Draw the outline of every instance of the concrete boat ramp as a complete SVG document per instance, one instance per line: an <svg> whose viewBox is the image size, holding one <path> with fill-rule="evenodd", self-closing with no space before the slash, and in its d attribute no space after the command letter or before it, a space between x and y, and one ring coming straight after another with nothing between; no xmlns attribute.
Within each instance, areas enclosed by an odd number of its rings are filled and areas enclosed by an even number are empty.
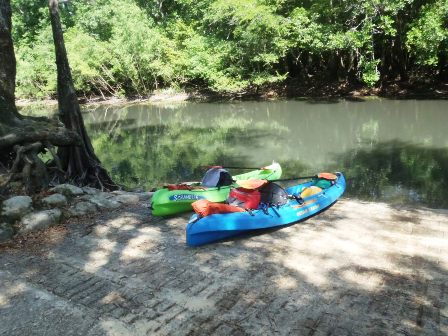
<svg viewBox="0 0 448 336"><path fill-rule="evenodd" d="M415 209L344 199L327 211L302 223L277 230L192 249L185 244L185 224L189 215L171 219L151 218L147 203L139 203L125 208L99 213L94 216L70 219L70 223L16 239L11 245L0 247L0 335L10 336L17 335L221 335L448 335L448 211L422 208Z"/></svg>

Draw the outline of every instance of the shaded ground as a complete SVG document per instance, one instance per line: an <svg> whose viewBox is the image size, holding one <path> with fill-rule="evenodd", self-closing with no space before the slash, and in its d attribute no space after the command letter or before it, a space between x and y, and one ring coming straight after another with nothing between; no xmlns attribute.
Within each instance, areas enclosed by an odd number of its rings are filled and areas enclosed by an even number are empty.
<svg viewBox="0 0 448 336"><path fill-rule="evenodd" d="M101 215L47 231L0 250L0 335L274 335L448 335L448 211L399 209L380 203L366 203L344 199L324 213L305 222L279 230L198 248L190 248L185 245L184 227L187 217L165 220L151 218L146 204Z"/></svg>

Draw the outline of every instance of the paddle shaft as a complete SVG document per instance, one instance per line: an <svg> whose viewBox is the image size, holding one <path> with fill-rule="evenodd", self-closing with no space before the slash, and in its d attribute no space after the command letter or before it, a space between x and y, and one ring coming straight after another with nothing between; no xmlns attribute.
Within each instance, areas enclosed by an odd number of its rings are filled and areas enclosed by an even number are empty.
<svg viewBox="0 0 448 336"><path fill-rule="evenodd" d="M289 181L305 179L316 178L319 176L317 175L313 175L311 176L306 176L291 178L282 179L270 180L270 182L288 181Z"/></svg>
<svg viewBox="0 0 448 336"><path fill-rule="evenodd" d="M203 167L210 168L217 167L229 169L240 169L261 170L264 168L256 167L246 167L230 166L220 166L216 165L218 166L205 166Z"/></svg>
<svg viewBox="0 0 448 336"><path fill-rule="evenodd" d="M306 179L315 178L319 178L327 180L333 181L337 179L337 177L335 174L329 173L319 173L319 174L308 176L296 177L292 178L282 179L270 180L273 181L288 181Z"/></svg>

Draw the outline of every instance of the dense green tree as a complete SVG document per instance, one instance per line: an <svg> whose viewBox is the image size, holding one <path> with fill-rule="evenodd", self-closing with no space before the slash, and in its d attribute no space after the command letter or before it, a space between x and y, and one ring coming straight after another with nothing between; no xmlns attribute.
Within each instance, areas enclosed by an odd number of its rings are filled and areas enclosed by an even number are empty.
<svg viewBox="0 0 448 336"><path fill-rule="evenodd" d="M190 87L221 92L235 92L290 80L311 84L321 82L348 82L373 86L396 80L445 80L447 72L448 36L448 0L319 0L315 1L303 0L156 0L104 0L90 1L68 0L61 9L68 55L73 68L73 75L79 94L112 95L144 95L159 87ZM22 97L50 96L55 94L54 66L45 61L52 52L51 35L42 8L46 4L41 0L13 0L15 29L14 36L17 43L18 69L18 95Z"/></svg>

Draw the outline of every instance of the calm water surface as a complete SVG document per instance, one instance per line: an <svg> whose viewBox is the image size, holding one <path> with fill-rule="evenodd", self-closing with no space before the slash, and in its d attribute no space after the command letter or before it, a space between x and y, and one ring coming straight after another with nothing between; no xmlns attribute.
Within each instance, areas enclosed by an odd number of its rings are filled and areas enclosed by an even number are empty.
<svg viewBox="0 0 448 336"><path fill-rule="evenodd" d="M347 195L365 199L384 200L397 203L419 202L437 207L448 207L448 101L370 99L357 101L301 101L297 100L266 102L206 103L179 103L171 105L134 104L123 106L104 106L84 108L86 125L98 155L115 179L130 186L143 185L148 188L170 182L200 179L205 170L203 165L216 165L263 166L275 160L281 163L284 168L284 178L324 171L343 171L349 180Z"/></svg>

